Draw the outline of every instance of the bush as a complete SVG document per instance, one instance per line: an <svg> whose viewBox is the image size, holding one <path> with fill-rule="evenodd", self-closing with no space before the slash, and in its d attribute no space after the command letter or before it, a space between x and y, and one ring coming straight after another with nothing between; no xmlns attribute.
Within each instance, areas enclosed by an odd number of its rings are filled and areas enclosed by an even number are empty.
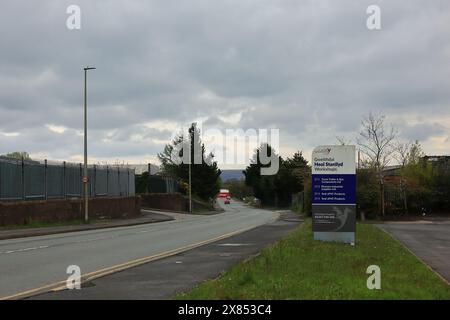
<svg viewBox="0 0 450 320"><path fill-rule="evenodd" d="M362 211L367 218L372 218L377 216L379 211L380 187L378 178L375 171L370 169L359 169L356 176L357 182L356 190L357 202L357 213L360 217Z"/></svg>

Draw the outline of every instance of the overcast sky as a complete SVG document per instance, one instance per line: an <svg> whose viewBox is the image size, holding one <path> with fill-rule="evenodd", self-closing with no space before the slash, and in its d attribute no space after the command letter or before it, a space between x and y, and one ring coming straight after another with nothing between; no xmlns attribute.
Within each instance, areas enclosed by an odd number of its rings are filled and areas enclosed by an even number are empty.
<svg viewBox="0 0 450 320"><path fill-rule="evenodd" d="M123 1L55 1L3 0L0 14L0 154L18 150L28 151L34 158L76 161L82 161L83 97L83 66L92 65L98 69L89 72L89 151L91 161L142 163L153 162L175 131L193 121L202 121L205 128L280 129L280 154L288 155L302 149L308 158L314 145L335 144L337 135L354 140L359 129L361 118L371 112L382 112L399 130L401 139L410 140L419 139L428 154L450 154L450 2L446 0L362 1L279 0ZM371 4L380 5L382 30L371 31L366 28L366 9ZM75 4L81 8L81 30L69 30L66 26L67 6Z"/></svg>

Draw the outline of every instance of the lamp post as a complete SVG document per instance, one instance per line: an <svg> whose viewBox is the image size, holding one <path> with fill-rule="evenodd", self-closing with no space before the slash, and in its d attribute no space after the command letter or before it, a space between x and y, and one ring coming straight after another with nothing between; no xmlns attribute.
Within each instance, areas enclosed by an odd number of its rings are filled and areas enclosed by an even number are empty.
<svg viewBox="0 0 450 320"><path fill-rule="evenodd" d="M97 69L94 67L85 67L84 70L84 166L83 175L84 199L84 205L85 209L84 220L87 224L89 220L88 209L88 177L87 154L87 71L90 70Z"/></svg>

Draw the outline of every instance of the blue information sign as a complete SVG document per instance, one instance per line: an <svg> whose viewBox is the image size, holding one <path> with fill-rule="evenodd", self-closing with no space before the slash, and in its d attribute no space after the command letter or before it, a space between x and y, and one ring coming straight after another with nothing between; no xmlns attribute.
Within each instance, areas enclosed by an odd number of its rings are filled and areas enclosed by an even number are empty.
<svg viewBox="0 0 450 320"><path fill-rule="evenodd" d="M316 204L355 204L356 198L355 190L356 178L355 174L312 174L312 195L313 197L312 202Z"/></svg>
<svg viewBox="0 0 450 320"><path fill-rule="evenodd" d="M314 149L312 163L312 211L314 239L328 241L339 241L349 243L355 243L356 216L356 177L355 146L341 146L321 146Z"/></svg>

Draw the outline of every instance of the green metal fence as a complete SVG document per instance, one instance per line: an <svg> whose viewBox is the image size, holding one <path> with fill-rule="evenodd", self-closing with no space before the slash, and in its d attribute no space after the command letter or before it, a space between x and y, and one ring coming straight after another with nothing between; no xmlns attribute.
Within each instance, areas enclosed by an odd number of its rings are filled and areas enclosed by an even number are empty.
<svg viewBox="0 0 450 320"><path fill-rule="evenodd" d="M174 193L178 192L178 181L174 178L165 176L153 175L149 175L148 190L148 192L153 193Z"/></svg>
<svg viewBox="0 0 450 320"><path fill-rule="evenodd" d="M0 158L0 200L4 201L13 200L52 199L57 199L77 197L81 197L83 193L83 186L82 179L83 169L81 164L65 163L49 163L46 159L42 162L29 160L21 160ZM88 185L90 197L121 196L131 196L135 194L135 174L134 169L125 168L117 166L105 166L91 165L88 169L89 182Z"/></svg>

